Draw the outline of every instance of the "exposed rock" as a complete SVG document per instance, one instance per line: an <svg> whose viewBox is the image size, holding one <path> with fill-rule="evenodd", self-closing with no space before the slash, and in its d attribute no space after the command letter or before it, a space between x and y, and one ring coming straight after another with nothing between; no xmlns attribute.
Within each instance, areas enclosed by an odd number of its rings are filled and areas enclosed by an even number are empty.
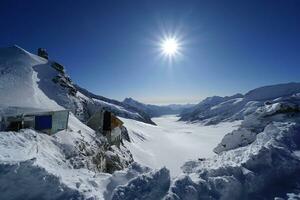
<svg viewBox="0 0 300 200"><path fill-rule="evenodd" d="M121 126L121 136L123 141L123 139L129 142L131 142L130 137L128 133L128 131L126 127L125 126Z"/></svg>
<svg viewBox="0 0 300 200"><path fill-rule="evenodd" d="M47 49L39 48L38 49L38 56L39 56L48 60L48 54L46 50Z"/></svg>
<svg viewBox="0 0 300 200"><path fill-rule="evenodd" d="M65 73L63 65L60 64L56 62L52 62L54 63L51 63L51 66L55 69L63 74Z"/></svg>

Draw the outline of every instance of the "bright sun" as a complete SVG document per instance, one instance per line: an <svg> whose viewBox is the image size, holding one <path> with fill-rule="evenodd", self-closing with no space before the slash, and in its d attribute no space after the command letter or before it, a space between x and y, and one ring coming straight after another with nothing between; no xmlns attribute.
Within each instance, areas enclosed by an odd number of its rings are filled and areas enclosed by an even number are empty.
<svg viewBox="0 0 300 200"><path fill-rule="evenodd" d="M161 43L161 47L162 53L170 57L171 57L178 53L179 49L179 44L177 40L175 39L177 38L168 38L164 39Z"/></svg>

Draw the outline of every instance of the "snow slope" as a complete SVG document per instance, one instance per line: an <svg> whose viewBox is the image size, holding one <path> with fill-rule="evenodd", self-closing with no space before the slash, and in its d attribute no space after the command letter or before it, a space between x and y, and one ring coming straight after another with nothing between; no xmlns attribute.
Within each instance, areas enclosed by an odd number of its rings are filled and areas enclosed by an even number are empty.
<svg viewBox="0 0 300 200"><path fill-rule="evenodd" d="M0 104L4 106L34 107L39 108L47 107L48 108L60 108L57 103L53 100L49 99L39 88L37 83L39 79L35 70L34 72L33 66L43 67L48 61L30 53L16 46L6 48L0 48Z"/></svg>
<svg viewBox="0 0 300 200"><path fill-rule="evenodd" d="M123 101L123 103L129 105L145 112L146 113L151 117L158 117L164 115L178 114L182 112L182 110L194 106L193 104L182 104L184 105L179 104L161 105L157 105L145 104L137 101L131 98L125 98Z"/></svg>
<svg viewBox="0 0 300 200"><path fill-rule="evenodd" d="M98 95L96 95L84 89L77 85L75 85L76 89L83 95L90 98L93 102L91 104L90 101L87 102L89 111L92 113L93 110L99 106L100 106L114 113L119 116L144 122L151 124L155 124L151 119L150 115L142 110L119 101L111 99Z"/></svg>
<svg viewBox="0 0 300 200"><path fill-rule="evenodd" d="M108 191L106 185L115 180L111 175L103 172L112 172L129 166L133 162L131 153L123 145L119 148L108 145L107 140L101 135L97 134L78 119L84 120L97 109L104 108L109 109L125 117L147 121L136 112L110 102L105 99L101 102L83 94L76 89L71 80L66 74L62 66L53 61L49 61L32 54L17 46L0 49L0 120L2 115L48 110L59 110L65 108L70 109L68 129L51 136L29 129L25 129L18 132L0 132L0 199L104 199L104 193ZM142 172L144 168L139 168L137 164L123 171L123 174L118 176L124 180ZM92 105L94 110L89 110Z"/></svg>
<svg viewBox="0 0 300 200"><path fill-rule="evenodd" d="M18 46L0 49L0 114L18 112L23 110L56 109L67 108L71 111L68 129L51 136L27 129L16 132L0 132L0 199L150 199L184 200L203 199L258 199L291 198L299 196L300 150L300 91L299 82L258 88L244 95L239 94L229 97L216 97L208 98L196 106L196 109L190 109L183 113L185 120L200 121L206 124L218 124L214 126L204 126L194 123L177 122L177 118L171 116L153 119L159 126L152 126L146 113L119 102L95 95L74 85L64 71L53 67L54 61L48 61L27 52ZM154 168L154 170L136 163L132 163L132 156L125 146L118 147L108 145L104 137L97 134L78 119L84 120L98 108L110 109L123 118L132 142L124 144L133 152L133 156L138 162ZM234 123L230 122L237 119L245 119L235 131ZM112 174L104 173L109 168L110 172L118 170ZM131 119L143 121L148 123L139 122ZM178 167L183 164L181 171Z"/></svg>
<svg viewBox="0 0 300 200"><path fill-rule="evenodd" d="M114 189L129 182L133 178L145 173L150 172L149 168L141 166L137 163L133 163L123 170L111 174L99 172L102 154L120 159L119 163L126 166L130 160L129 152L122 147L119 149L113 146L106 151L103 151L105 141L82 123L71 114L70 122L68 130L59 132L53 136L39 133L29 129L22 130L19 132L0 132L0 199L10 200L23 199L50 199L85 199L94 200L111 199Z"/></svg>
<svg viewBox="0 0 300 200"><path fill-rule="evenodd" d="M126 151L121 151L114 147L105 151L104 149L105 139L95 134L95 132L83 124L71 114L68 130L60 132L52 136L35 132L34 130L26 129L19 132L0 132L0 169L0 178L3 182L0 186L0 199L60 199L69 198L78 199L83 198L104 199L103 195L106 190L106 186L110 181L111 175L106 173L101 173L100 166L101 162L100 155L105 154L108 156L117 156L122 160L118 163L127 167L130 161L130 157Z"/></svg>
<svg viewBox="0 0 300 200"><path fill-rule="evenodd" d="M183 111L180 116L182 121L200 121L205 124L216 124L222 121L227 121L242 120L246 116L255 112L256 109L261 106L270 101L274 100L278 98L284 98L294 94L300 93L300 83L288 83L282 84L261 87L250 91L244 95L239 94L228 97L220 97L216 96L212 97L209 97L202 101L194 107Z"/></svg>
<svg viewBox="0 0 300 200"><path fill-rule="evenodd" d="M237 121L229 124L229 122L211 126L204 126L200 124L194 124L178 121L178 117L172 115L153 118L153 121L158 125L156 126L150 125L140 122L127 119L122 119L128 131L131 141L125 143L133 155L134 160L140 163L155 169L158 169L165 166L170 170L172 177L181 173L180 167L187 161L191 159L195 159L214 156L213 149L219 142L224 135L225 134L230 132L238 126L240 122Z"/></svg>
<svg viewBox="0 0 300 200"><path fill-rule="evenodd" d="M238 129L226 135L220 144L224 147L230 146L230 148L218 149L218 154L210 158L188 161L182 167L184 174L172 179L166 176L164 182L171 180L168 192L163 195L165 200L221 199L225 200L254 199L297 199L300 193L299 183L300 161L299 151L300 149L300 95L291 94L290 95L278 98L256 109L253 113L246 117ZM124 191L133 198L142 195L148 199L151 199L151 190L143 191L138 194L134 194L130 193L132 187L133 191L138 185L129 185L121 187L115 189L115 199L122 199L119 191ZM133 183L140 183L142 188L146 188L153 183L143 183L144 177L139 176L130 182ZM159 171L151 176L160 178ZM253 136L247 133L249 132L255 133ZM243 141L246 137L247 142ZM153 178L152 182L157 179Z"/></svg>
<svg viewBox="0 0 300 200"><path fill-rule="evenodd" d="M17 46L5 48L0 48L0 105L7 107L27 107L45 109L57 109L66 108L71 110L80 120L85 121L98 109L103 108L112 111L117 115L142 121L149 123L153 123L147 114L143 113L136 109L127 107L120 102L99 96L93 94L82 89L78 92L78 86L75 86L69 76L66 74L64 69L61 70L54 67L60 65L54 61L50 61L30 53Z"/></svg>

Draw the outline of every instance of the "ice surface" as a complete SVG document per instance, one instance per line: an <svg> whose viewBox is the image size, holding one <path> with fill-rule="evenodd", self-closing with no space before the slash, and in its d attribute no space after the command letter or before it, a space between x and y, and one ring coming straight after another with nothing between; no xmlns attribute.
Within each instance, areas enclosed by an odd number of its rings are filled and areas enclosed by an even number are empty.
<svg viewBox="0 0 300 200"><path fill-rule="evenodd" d="M292 94L289 96L276 99L263 106L257 108L255 112L246 117L238 129L226 135L221 142L231 148L224 148L216 155L209 158L188 161L181 167L184 173L172 179L170 188L163 198L167 200L220 199L226 200L251 199L296 199L299 192L299 184L300 160L299 155L300 145L300 111L299 96ZM130 185L122 187L122 191L130 192ZM144 181L142 188L147 188L150 184Z"/></svg>
<svg viewBox="0 0 300 200"><path fill-rule="evenodd" d="M156 126L149 125L144 123L126 119L122 119L127 127L131 140L131 142L127 142L125 143L132 153L135 161L140 163L157 169L166 166L170 171L172 176L177 175L181 172L180 168L184 162L193 159L214 156L213 149L219 142L224 135L225 134L230 132L240 124L240 121L217 124L219 125L206 126L199 124L195 124L178 121L178 117L171 115L153 118L153 121L158 125Z"/></svg>

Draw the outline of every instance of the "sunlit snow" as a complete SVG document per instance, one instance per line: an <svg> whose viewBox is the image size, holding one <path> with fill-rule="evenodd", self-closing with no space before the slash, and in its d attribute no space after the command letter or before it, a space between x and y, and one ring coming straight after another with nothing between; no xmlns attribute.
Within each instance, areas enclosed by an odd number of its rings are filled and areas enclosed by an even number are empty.
<svg viewBox="0 0 300 200"><path fill-rule="evenodd" d="M241 121L221 123L217 125L210 126L206 126L178 121L179 118L173 115L168 115L152 119L158 125L155 126L123 118L123 119L131 137L133 143L126 143L127 146L133 154L135 161L144 164L153 168L159 168L165 165L170 171L173 176L177 175L181 172L180 167L187 161L192 159L205 158L214 155L213 149L220 141L225 134L228 133L237 128Z"/></svg>

